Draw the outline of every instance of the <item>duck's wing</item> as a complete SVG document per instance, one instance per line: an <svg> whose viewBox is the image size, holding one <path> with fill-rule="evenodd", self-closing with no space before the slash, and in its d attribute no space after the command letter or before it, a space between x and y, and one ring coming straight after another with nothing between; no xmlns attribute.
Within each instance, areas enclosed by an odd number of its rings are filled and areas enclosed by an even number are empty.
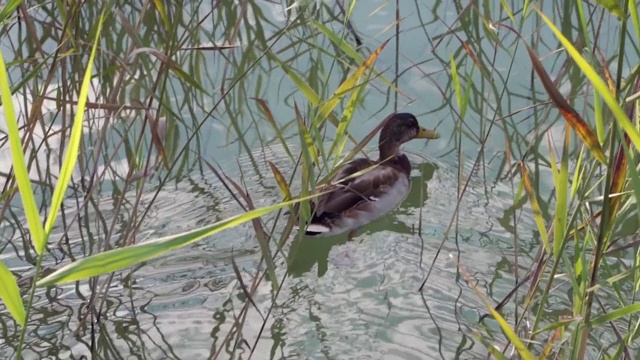
<svg viewBox="0 0 640 360"><path fill-rule="evenodd" d="M323 215L339 214L357 206L360 203L364 201L374 201L387 191L403 174L393 167L389 166L377 166L375 162L367 159L357 159L345 165L332 179L331 184L322 190L326 191L331 190L331 192L320 197L314 207L315 213L315 217L319 217ZM356 176L348 178L355 174Z"/></svg>

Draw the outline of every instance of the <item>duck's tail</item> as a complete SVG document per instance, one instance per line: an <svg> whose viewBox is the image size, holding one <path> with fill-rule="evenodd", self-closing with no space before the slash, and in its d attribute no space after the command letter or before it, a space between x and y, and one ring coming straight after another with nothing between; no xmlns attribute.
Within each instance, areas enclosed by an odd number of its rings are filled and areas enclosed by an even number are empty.
<svg viewBox="0 0 640 360"><path fill-rule="evenodd" d="M319 223L312 223L307 226L305 233L305 235L312 236L316 236L324 234L330 232L331 229L327 226Z"/></svg>

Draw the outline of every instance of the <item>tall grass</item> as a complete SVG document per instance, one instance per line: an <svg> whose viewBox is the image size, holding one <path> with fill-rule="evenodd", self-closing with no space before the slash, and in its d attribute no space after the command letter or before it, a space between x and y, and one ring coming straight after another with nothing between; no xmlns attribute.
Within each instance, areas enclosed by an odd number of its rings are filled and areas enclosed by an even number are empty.
<svg viewBox="0 0 640 360"><path fill-rule="evenodd" d="M125 2L120 5L66 2L62 7L31 8L15 0L0 11L0 22L19 39L0 63L0 88L13 164L3 188L0 224L15 229L16 236L0 245L8 260L0 263L0 297L14 320L5 343L21 358L36 355L40 340L33 334L46 307L36 300L39 293L55 304L61 284L72 282L83 306L64 315L69 327L74 326L93 356L111 358L119 351L114 336L102 327L110 301L133 302L134 275L145 262L244 222L250 223L261 258L247 276L233 253L229 259L243 303L224 332L217 334L210 349L210 358L237 357L246 348L251 358L257 350L290 275L289 269L305 241L294 229L311 216L308 202L339 165L370 148L379 128L372 125L363 137L351 132L358 115L387 107L366 101L371 92L384 92L392 105L432 99L409 99L402 87L403 72L398 65L407 46L402 39L407 30L400 9L423 19L425 4L397 2L383 32L375 38L362 38L352 17L361 5L358 1L321 2L278 8L285 20L277 24L265 12L268 6L255 1L189 2ZM445 82L432 81L443 98L432 106L449 111L450 151L456 152L458 204L462 203L475 176L487 176L493 157L503 163L495 177L510 184L514 213L509 222L515 251L512 291L500 299L475 283L483 280L466 273L473 259L457 258L459 272L487 309L479 323L468 323L469 336L485 345L490 356L505 358L516 351L521 358L633 357L640 321L636 296L640 283L636 230L640 184L635 158L640 139L638 131L638 56L640 24L635 3L536 2L498 1L484 3L456 1L427 8L447 30L433 35L425 21L421 25L430 59L412 59L411 71L430 80L443 75ZM157 197L196 172L204 172L224 186L237 204L238 212L198 228L140 242ZM240 151L257 169L262 162L254 149L276 144L282 148L290 167L268 162L268 173L260 174L278 187L283 201L261 206L244 181L244 174L230 176L217 162ZM448 224L436 224L445 229L440 248L459 239L461 208L456 206ZM121 275L130 299L109 298L115 274ZM262 316L254 340L243 335L252 311ZM262 282L271 284L267 310L255 298ZM514 72L529 72L529 88L512 88ZM125 341L133 349L145 341L138 324ZM521 254L524 237L534 240L539 255ZM394 51L395 66L379 62L379 57ZM548 309L558 303L566 305L560 317ZM474 172L464 173L467 156L472 158ZM427 74L422 60L441 70ZM532 218L534 229L519 224L524 217ZM456 18L440 17L440 11L456 11ZM269 94L276 82L284 95ZM432 287L429 269L423 287ZM500 152L490 148L492 143L504 144Z"/></svg>
<svg viewBox="0 0 640 360"><path fill-rule="evenodd" d="M509 142L510 153L521 152L517 175L511 175L518 191L514 192L514 203L527 196L538 231L541 249L528 274L495 309L505 309L510 297L513 305L521 310L510 325L491 308L491 314L498 322L508 342L522 358L541 357L579 358L604 356L631 358L635 348L631 345L637 334L639 305L635 304L637 261L637 244L620 233L621 227L631 218L637 217L637 185L640 180L633 164L638 141L636 104L623 100L640 90L637 73L623 70L627 64L626 47L637 47L640 33L637 24L630 28L626 19L637 19L637 10L634 2L627 2L623 8L608 2L608 8L592 7L587 14L581 2L556 4L538 9L533 5L527 13L527 6L514 13L521 13L520 21L514 19L511 8L504 1L500 9L523 34L527 21L542 19L542 26L552 30L558 45L547 44L551 49L558 48L557 57L565 58L561 73L552 81L534 48L524 43L533 68L532 95L540 100L541 94L536 94L535 83L541 82L545 92L566 122L560 149L556 149L550 134L536 131L534 139L527 139L528 148L521 148L517 139ZM618 32L619 43L613 65L617 65L617 74L612 75L602 49L590 44L602 43L598 30L606 17L623 19ZM484 16L486 32L497 30L499 38L488 36L496 48L507 49L513 46L504 41L526 42L514 28L496 20L488 20L482 9L471 7L469 17L476 12ZM544 314L562 291L568 292L572 307L561 317L551 320ZM569 96L561 95L557 88L571 73L579 75L567 81L586 85L591 92L575 92ZM554 186L545 201L539 185L543 167L550 170ZM512 351L508 345L498 352L489 338L495 336L477 333L479 340L486 344L491 354L499 358ZM591 96L595 99L593 107L584 107L581 112L573 109L571 96ZM483 50L476 50L473 67L482 67ZM580 24L578 34L571 35L572 21L577 13ZM615 340L596 340L597 334L611 333ZM454 72L454 89L461 88L458 71ZM516 289L524 284L529 289L519 298ZM537 128L546 122L534 113ZM562 23L558 26L551 18L550 12ZM625 259L627 266L611 266ZM547 156L539 149L547 143ZM635 32L636 38L631 40L625 36ZM499 29L507 27L510 31L510 36ZM588 44L577 49L574 44ZM475 280L467 278L473 288ZM541 200L547 211L540 208ZM477 34L466 34L470 39Z"/></svg>

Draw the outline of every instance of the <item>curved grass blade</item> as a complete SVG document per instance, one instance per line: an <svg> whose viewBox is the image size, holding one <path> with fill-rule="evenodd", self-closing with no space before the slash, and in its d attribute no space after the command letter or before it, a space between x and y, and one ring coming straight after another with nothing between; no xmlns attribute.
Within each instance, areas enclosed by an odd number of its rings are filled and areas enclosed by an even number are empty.
<svg viewBox="0 0 640 360"><path fill-rule="evenodd" d="M288 201L292 198L289 186L286 180L278 168L271 161L267 161L267 165L268 164L275 178L279 188L284 198L284 201Z"/></svg>
<svg viewBox="0 0 640 360"><path fill-rule="evenodd" d="M630 315L636 313L640 311L640 303L636 303L612 311L607 313L603 315L598 316L592 319L589 323L590 326L595 327L603 324L609 322L614 321L622 317Z"/></svg>
<svg viewBox="0 0 640 360"><path fill-rule="evenodd" d="M365 60L349 43L333 31L323 24L315 20L311 20L311 24L318 28L326 37L352 59L358 63L363 63ZM380 73L374 70L373 69L374 74L379 77L382 82L389 88L393 91L397 92L402 93L393 83L388 80Z"/></svg>
<svg viewBox="0 0 640 360"><path fill-rule="evenodd" d="M294 83L298 88L305 96L310 103L314 106L321 106L321 101L320 97L312 87L303 79L288 65L275 56L272 52L268 52L266 55L272 60L278 64ZM329 119L332 124L337 128L339 124L338 120L333 116L329 113ZM350 136L350 139L355 143L353 144L357 144L356 140Z"/></svg>
<svg viewBox="0 0 640 360"><path fill-rule="evenodd" d="M612 15L616 16L621 19L625 17L624 12L620 6L618 2L618 0L596 0L596 3L601 6L608 10ZM633 2L635 1L631 1L631 3Z"/></svg>
<svg viewBox="0 0 640 360"><path fill-rule="evenodd" d="M580 53L573 45L551 21L539 9L535 8L534 9L549 27L560 41L574 61L593 85L595 90L601 95L603 99L610 109L619 125L628 135L636 148L640 149L640 135L634 126L609 90L605 83L591 66L580 54Z"/></svg>
<svg viewBox="0 0 640 360"><path fill-rule="evenodd" d="M530 180L528 170L522 161L520 164L523 184L529 198L534 217L534 219L544 246L545 250L550 251L549 245L549 241L547 231L542 216L542 212L538 202L537 197L534 190Z"/></svg>
<svg viewBox="0 0 640 360"><path fill-rule="evenodd" d="M11 152L13 168L29 229L34 246L37 253L40 254L46 243L45 233L37 206L26 163L21 141L20 134L14 111L9 81L3 56L0 50L0 96L4 110L7 129Z"/></svg>
<svg viewBox="0 0 640 360"><path fill-rule="evenodd" d="M329 150L329 157L334 156L333 167L335 168L336 164L337 164L346 144L348 134L347 130L352 120L359 101L363 94L364 86L358 86L353 92L346 106L336 132L335 138ZM369 76L365 81L365 83L369 81Z"/></svg>
<svg viewBox="0 0 640 360"><path fill-rule="evenodd" d="M164 53L157 49L148 47L140 47L133 51L129 55L129 59L132 59L140 53L144 53L152 55L157 59L166 65L176 76L184 81L204 94L208 95L207 91L196 79L180 68L180 66L168 56Z"/></svg>
<svg viewBox="0 0 640 360"><path fill-rule="evenodd" d="M92 74L93 64L98 46L101 31L106 12L100 17L92 49L87 66L80 91L75 118L72 127L71 133L58 179L51 200L51 208L44 227L45 235L45 240L35 249L39 254L43 251L46 245L46 240L53 227L65 194L70 181L77 161L80 144L82 137L84 116Z"/></svg>
<svg viewBox="0 0 640 360"><path fill-rule="evenodd" d="M587 124L562 95L557 88L546 71L538 58L537 54L529 47L516 30L507 25L500 23L496 23L496 25L504 27L516 34L523 42L533 66L550 98L559 110L561 114L582 140L593 154L595 158L603 164L606 164L606 158L600 143Z"/></svg>
<svg viewBox="0 0 640 360"><path fill-rule="evenodd" d="M309 200L323 193L321 193L299 198L243 213L218 222L214 224L190 231L122 248L115 249L90 256L69 264L37 282L36 286L40 287L85 279L121 270L142 262L156 257L222 231L263 216L275 210L295 204L302 201Z"/></svg>
<svg viewBox="0 0 640 360"><path fill-rule="evenodd" d="M506 13L507 15L514 24L516 23L516 21L512 11L508 4L506 0L500 0L502 7L502 8Z"/></svg>
<svg viewBox="0 0 640 360"><path fill-rule="evenodd" d="M267 271L271 281L272 287L275 292L279 288L274 257L269 246L270 236L264 229L262 222L258 217L251 220L251 221L264 259L267 265ZM226 180L234 187L236 191L244 200L247 206L247 209L251 211L256 209L252 200L246 189L242 188L239 184L229 177L225 175Z"/></svg>
<svg viewBox="0 0 640 360"><path fill-rule="evenodd" d="M23 0L12 0L7 2L0 12L0 23L3 23L15 9L19 6L22 1Z"/></svg>
<svg viewBox="0 0 640 360"><path fill-rule="evenodd" d="M640 20L638 14L638 8L636 4L632 1L629 1L628 5L628 9L630 17L632 20L634 27L636 35L636 39L640 39Z"/></svg>
<svg viewBox="0 0 640 360"><path fill-rule="evenodd" d="M473 278L464 270L460 264L456 261L456 265L467 281L469 285L482 301L485 306L489 310L507 338L513 345L520 356L521 359L528 360L534 360L535 357L527 348L503 317L495 310L486 297L477 287Z"/></svg>
<svg viewBox="0 0 640 360"><path fill-rule="evenodd" d="M314 121L315 126L319 126L333 110L347 93L355 88L364 72L368 69L371 68L382 51L389 41L387 40L371 54L367 60L343 82L339 86L329 100L328 100L322 104Z"/></svg>
<svg viewBox="0 0 640 360"><path fill-rule="evenodd" d="M314 89L310 87L308 83L303 79L288 65L282 61L276 56L272 52L268 52L267 56L278 64L305 96L309 100L312 105L316 106L320 105L321 100L319 96Z"/></svg>
<svg viewBox="0 0 640 360"><path fill-rule="evenodd" d="M26 314L24 306L15 277L2 261L0 259L0 297L7 308L13 317L21 326L25 327L26 318Z"/></svg>
<svg viewBox="0 0 640 360"><path fill-rule="evenodd" d="M262 99L258 98L251 98L258 103L260 111L264 114L267 120L274 130L278 139L283 147L284 150L289 157L292 161L295 160L288 146L286 141L283 136L282 132L278 126L272 113L266 101Z"/></svg>
<svg viewBox="0 0 640 360"><path fill-rule="evenodd" d="M525 45L533 66L550 98L558 108L561 114L591 151L595 158L602 163L606 164L606 158L600 143L587 124L577 112L560 93L539 60L537 56L529 46L525 42Z"/></svg>
<svg viewBox="0 0 640 360"><path fill-rule="evenodd" d="M491 354L492 355L498 360L508 360L508 359L496 346L492 344L480 334L474 331L473 335L478 341L482 343Z"/></svg>
<svg viewBox="0 0 640 360"><path fill-rule="evenodd" d="M170 29L171 27L171 23L169 20L163 1L157 0L152 0L153 3L161 17L161 18L164 23L166 29Z"/></svg>
<svg viewBox="0 0 640 360"><path fill-rule="evenodd" d="M311 20L311 24L315 26L321 32L333 43L338 47L347 55L356 62L361 63L364 61L364 58L345 40L336 34L336 33L320 22L316 20Z"/></svg>
<svg viewBox="0 0 640 360"><path fill-rule="evenodd" d="M573 325L581 321L582 321L582 317L570 317L566 318L563 318L556 322L550 324L541 329L537 330L534 334L534 335L543 334L551 331L555 331L558 329L565 328L571 325Z"/></svg>

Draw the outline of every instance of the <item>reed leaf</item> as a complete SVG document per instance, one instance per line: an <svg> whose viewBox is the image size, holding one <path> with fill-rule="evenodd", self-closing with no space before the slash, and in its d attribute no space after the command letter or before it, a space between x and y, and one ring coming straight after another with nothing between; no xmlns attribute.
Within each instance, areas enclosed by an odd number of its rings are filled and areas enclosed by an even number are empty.
<svg viewBox="0 0 640 360"><path fill-rule="evenodd" d="M60 173L51 200L51 208L44 227L45 235L45 239L36 250L41 253L46 245L46 241L54 225L61 205L78 159L79 149L83 131L83 123L86 105L92 77L93 64L98 46L105 14L103 14L99 20L94 41L80 91L74 120L63 162L60 169Z"/></svg>
<svg viewBox="0 0 640 360"><path fill-rule="evenodd" d="M542 212L538 202L537 197L534 190L529 177L529 173L526 167L523 162L520 162L521 171L523 184L529 198L533 213L535 222L539 233L543 243L544 248L548 251L550 251L549 242L547 231L542 216Z"/></svg>
<svg viewBox="0 0 640 360"><path fill-rule="evenodd" d="M618 2L618 0L596 0L596 3L601 6L608 10L611 14L620 18L624 18L625 15L623 10L620 6ZM631 3L635 2L632 0Z"/></svg>
<svg viewBox="0 0 640 360"><path fill-rule="evenodd" d="M372 53L354 72L341 83L330 98L321 105L317 115L313 123L317 126L319 126L335 108L346 94L354 89L362 76L366 70L371 68L382 51L389 41L388 39Z"/></svg>
<svg viewBox="0 0 640 360"><path fill-rule="evenodd" d="M506 321L492 306L487 298L478 288L475 284L475 282L471 276L457 263L458 268L466 279L470 286L480 299L499 325L507 338L513 345L520 356L521 359L528 360L534 360L535 356L530 352L511 327Z"/></svg>
<svg viewBox="0 0 640 360"><path fill-rule="evenodd" d="M618 124L630 138L636 148L640 148L640 135L634 126L609 90L607 85L600 77L589 63L581 56L579 51L574 47L571 41L567 39L557 27L538 9L534 8L535 10L560 41L571 57L582 72L590 81L596 90L601 96L612 112Z"/></svg>
<svg viewBox="0 0 640 360"><path fill-rule="evenodd" d="M537 56L529 46L525 44L526 48L534 69L538 75L544 87L551 99L567 122L576 132L592 153L597 160L604 164L607 162L602 148L598 139L593 133L587 124L577 112L560 93L539 60Z"/></svg>
<svg viewBox="0 0 640 360"><path fill-rule="evenodd" d="M142 262L162 255L197 241L203 238L263 216L275 210L295 204L301 201L309 200L322 194L319 193L266 207L254 210L225 219L214 224L183 233L145 242L92 255L71 263L59 269L37 282L36 286L41 287L85 279L121 270Z"/></svg>
<svg viewBox="0 0 640 360"><path fill-rule="evenodd" d="M21 326L25 326L26 320L26 314L24 306L15 277L2 261L0 259L0 298L13 317Z"/></svg>
<svg viewBox="0 0 640 360"><path fill-rule="evenodd" d="M640 303L637 303L629 305L611 311L607 313L593 318L589 323L590 326L595 327L604 324L608 322L614 321L623 317L631 315L640 311Z"/></svg>
<svg viewBox="0 0 640 360"><path fill-rule="evenodd" d="M11 14L22 2L21 0L9 0L4 6L0 12L0 23L3 23Z"/></svg>
<svg viewBox="0 0 640 360"><path fill-rule="evenodd" d="M0 96L4 110L8 136L10 145L14 175L17 183L32 241L36 251L39 255L46 245L46 239L44 229L36 202L24 154L19 130L13 104L9 82L3 55L0 50Z"/></svg>

